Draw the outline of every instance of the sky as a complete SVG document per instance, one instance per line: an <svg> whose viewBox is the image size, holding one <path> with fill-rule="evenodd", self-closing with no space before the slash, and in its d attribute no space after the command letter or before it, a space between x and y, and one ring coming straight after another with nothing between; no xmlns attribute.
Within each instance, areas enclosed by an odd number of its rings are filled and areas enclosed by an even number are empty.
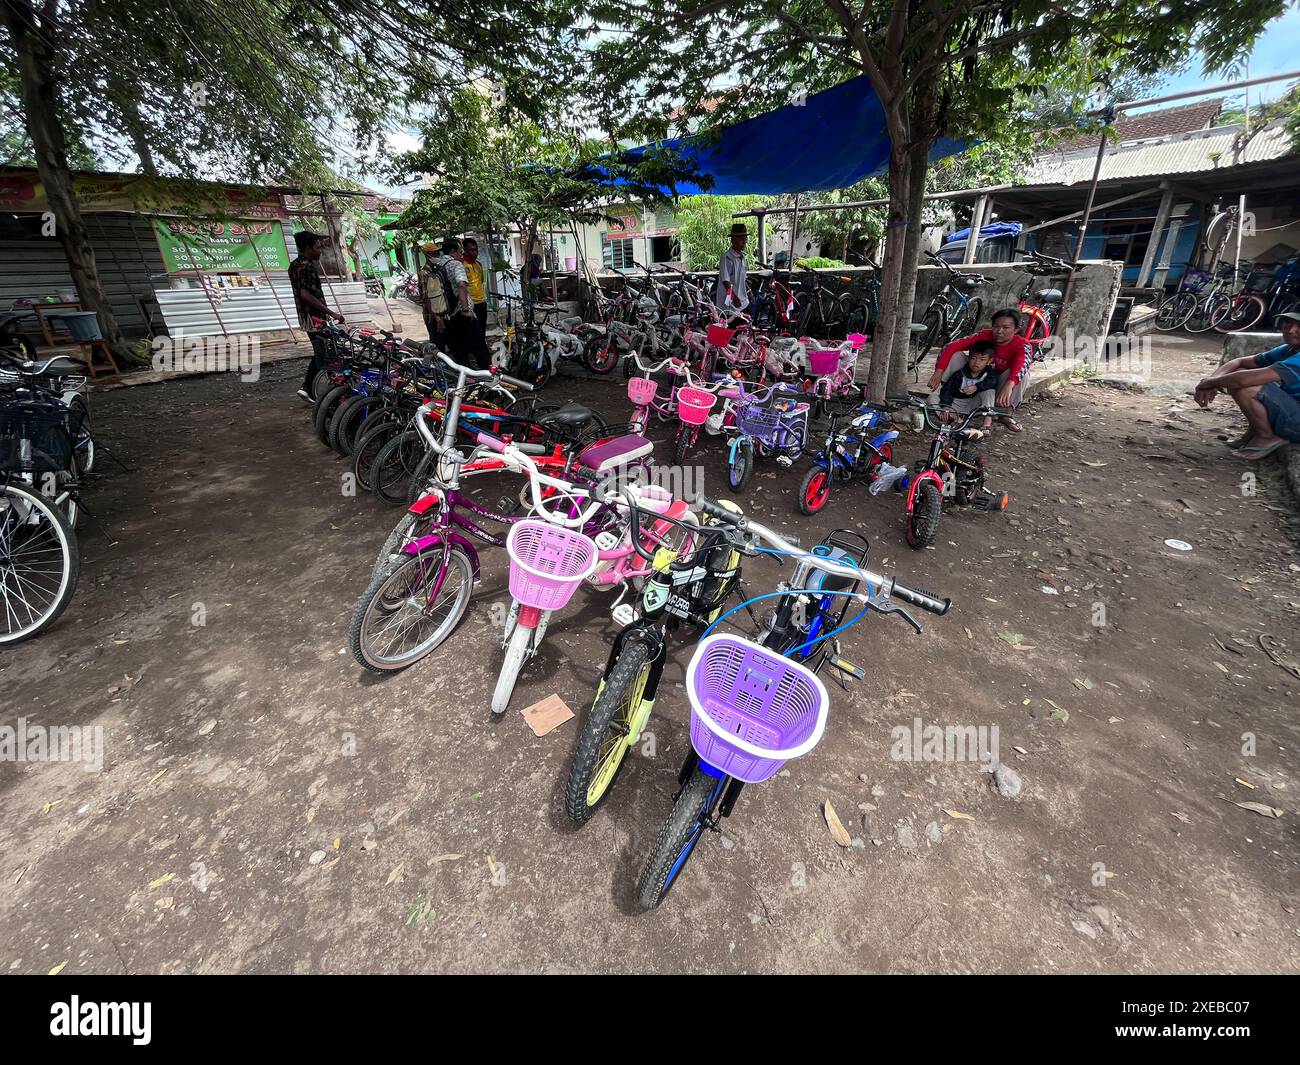
<svg viewBox="0 0 1300 1065"><path fill-rule="evenodd" d="M1300 8L1293 5L1286 13L1272 22L1257 41L1250 57L1249 74L1252 78L1300 70ZM1203 76L1199 60L1194 59L1183 72L1168 77L1152 95L1162 95L1191 90L1203 85L1211 85L1228 79L1215 77L1208 79ZM1286 91L1290 81L1280 81L1271 84L1254 87L1249 90L1252 104L1276 98ZM1173 102L1179 104L1195 102L1201 96ZM1245 80L1244 72L1239 80ZM1133 113L1141 113L1141 108Z"/></svg>

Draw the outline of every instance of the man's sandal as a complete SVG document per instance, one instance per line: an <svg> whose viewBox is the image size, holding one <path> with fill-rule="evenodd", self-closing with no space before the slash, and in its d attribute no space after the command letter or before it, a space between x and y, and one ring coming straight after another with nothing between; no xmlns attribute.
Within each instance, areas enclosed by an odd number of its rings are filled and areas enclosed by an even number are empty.
<svg viewBox="0 0 1300 1065"><path fill-rule="evenodd" d="M1248 460L1255 461L1266 457L1286 447L1289 441L1279 440L1272 444L1263 447L1247 446L1234 452L1235 456Z"/></svg>

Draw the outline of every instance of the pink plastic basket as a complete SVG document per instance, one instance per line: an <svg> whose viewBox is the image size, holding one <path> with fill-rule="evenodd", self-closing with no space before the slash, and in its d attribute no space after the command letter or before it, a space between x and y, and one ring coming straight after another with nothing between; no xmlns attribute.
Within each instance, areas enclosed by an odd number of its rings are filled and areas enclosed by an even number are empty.
<svg viewBox="0 0 1300 1065"><path fill-rule="evenodd" d="M579 585L594 569L597 562L597 548L593 540L581 533L569 530L539 520L525 519L511 526L506 545L510 560L509 588L512 596L522 604L544 610L562 609L567 604Z"/></svg>
<svg viewBox="0 0 1300 1065"><path fill-rule="evenodd" d="M851 345L854 350L862 348L866 343L868 338L865 335L856 333L848 333L845 338L847 342Z"/></svg>
<svg viewBox="0 0 1300 1065"><path fill-rule="evenodd" d="M839 349L823 349L821 350L811 350L806 353L810 370L815 375L826 375L835 373L839 366Z"/></svg>
<svg viewBox="0 0 1300 1065"><path fill-rule="evenodd" d="M701 759L720 771L748 783L762 782L775 774L787 760L807 753L821 740L830 701L823 683L805 666L739 636L719 632L701 641L688 667L686 685L691 704L690 742Z"/></svg>
<svg viewBox="0 0 1300 1065"><path fill-rule="evenodd" d="M709 345L717 347L725 347L730 344L735 334L735 330L718 324L712 324L706 328L706 338Z"/></svg>
<svg viewBox="0 0 1300 1065"><path fill-rule="evenodd" d="M688 424L700 425L706 423L710 411L716 403L716 396L711 392L683 385L677 392L678 406L677 410L680 420Z"/></svg>
<svg viewBox="0 0 1300 1065"><path fill-rule="evenodd" d="M637 406L646 406L651 403L657 393L657 383L649 378L633 377L628 380L627 390L630 401Z"/></svg>

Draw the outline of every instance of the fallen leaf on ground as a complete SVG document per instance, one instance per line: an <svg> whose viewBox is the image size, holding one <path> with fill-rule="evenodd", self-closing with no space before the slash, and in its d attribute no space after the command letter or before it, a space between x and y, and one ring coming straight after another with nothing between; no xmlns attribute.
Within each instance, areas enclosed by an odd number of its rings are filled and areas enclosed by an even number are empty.
<svg viewBox="0 0 1300 1065"><path fill-rule="evenodd" d="M56 806L63 802L62 799L44 803L42 807L42 812L47 814Z"/></svg>
<svg viewBox="0 0 1300 1065"><path fill-rule="evenodd" d="M430 859L428 864L432 865L444 862L461 860L465 856L462 854L445 853L436 856Z"/></svg>
<svg viewBox="0 0 1300 1065"><path fill-rule="evenodd" d="M960 811L949 809L945 809L944 812L951 818L959 820L976 820L973 816Z"/></svg>
<svg viewBox="0 0 1300 1065"><path fill-rule="evenodd" d="M390 872L386 881L386 886L391 885L395 883L399 883L405 879L404 874L404 863L397 866Z"/></svg>
<svg viewBox="0 0 1300 1065"><path fill-rule="evenodd" d="M341 845L341 837L334 837L332 845L334 850L339 850Z"/></svg>
<svg viewBox="0 0 1300 1065"><path fill-rule="evenodd" d="M830 801L825 799L823 806L823 811L825 819L832 836L836 843L843 847L848 848L852 846L852 839L838 817Z"/></svg>
<svg viewBox="0 0 1300 1065"><path fill-rule="evenodd" d="M165 768L159 771L147 782L146 787L150 786L157 781L169 771Z"/></svg>
<svg viewBox="0 0 1300 1065"><path fill-rule="evenodd" d="M49 970L48 975L53 976L57 975L63 971L67 963L65 960Z"/></svg>
<svg viewBox="0 0 1300 1065"><path fill-rule="evenodd" d="M164 884L169 882L175 878L175 872L169 872L154 880L149 883L148 889L152 890Z"/></svg>
<svg viewBox="0 0 1300 1065"><path fill-rule="evenodd" d="M1283 814L1283 810L1257 802L1237 802L1233 800L1227 800L1235 806L1258 814L1262 816L1274 818L1280 818Z"/></svg>
<svg viewBox="0 0 1300 1065"><path fill-rule="evenodd" d="M1256 785L1248 782L1240 778L1234 778L1235 782L1243 786L1252 790L1256 790Z"/></svg>

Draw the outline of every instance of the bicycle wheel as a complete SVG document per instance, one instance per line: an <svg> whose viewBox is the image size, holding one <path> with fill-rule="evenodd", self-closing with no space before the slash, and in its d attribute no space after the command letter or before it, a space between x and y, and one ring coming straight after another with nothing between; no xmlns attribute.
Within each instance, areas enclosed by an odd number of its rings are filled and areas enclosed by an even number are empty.
<svg viewBox="0 0 1300 1065"><path fill-rule="evenodd" d="M338 385L328 391L317 403L313 412L313 424L317 436L323 445L329 446L330 441L329 434L330 425L338 409L351 393L352 389L350 385Z"/></svg>
<svg viewBox="0 0 1300 1065"><path fill-rule="evenodd" d="M88 401L81 394L73 396L69 402L70 420L78 428L73 441L74 445L73 458L75 472L78 478L83 477L93 469L95 457L95 445L91 429L91 421Z"/></svg>
<svg viewBox="0 0 1300 1065"><path fill-rule="evenodd" d="M700 426L682 422L679 427L675 439L673 453L672 464L680 468L685 466L698 437Z"/></svg>
<svg viewBox="0 0 1300 1065"><path fill-rule="evenodd" d="M625 763L632 723L641 708L647 682L652 670L654 656L647 639L632 640L622 650L609 673L602 681L591 710L581 729L565 791L565 809L569 818L580 824L589 820L611 791Z"/></svg>
<svg viewBox="0 0 1300 1065"><path fill-rule="evenodd" d="M918 550L934 544L941 515L942 499L940 491L932 480L924 480L918 487L912 511L907 517L905 529L905 538L910 547Z"/></svg>
<svg viewBox="0 0 1300 1065"><path fill-rule="evenodd" d="M754 446L752 441L747 437L738 442L733 453L729 453L729 459L727 467L727 481L730 488L736 492L741 492L746 488L752 476L754 469Z"/></svg>
<svg viewBox="0 0 1300 1065"><path fill-rule="evenodd" d="M320 369L314 376L309 390L309 394L313 402L319 400L329 389L329 383L332 377L332 372L327 369Z"/></svg>
<svg viewBox="0 0 1300 1065"><path fill-rule="evenodd" d="M408 485L426 449L423 440L415 430L408 430L391 439L376 456L371 477L373 494L385 505L394 507L406 505Z"/></svg>
<svg viewBox="0 0 1300 1065"><path fill-rule="evenodd" d="M591 338L584 351L584 363L591 372L601 375L606 375L610 373L617 367L619 360L619 350L615 338L605 335L598 335Z"/></svg>
<svg viewBox="0 0 1300 1065"><path fill-rule="evenodd" d="M356 605L349 630L349 646L357 663L374 672L395 672L408 667L434 651L455 630L465 614L473 589L473 566L461 546L446 547L445 577L434 602L428 601L442 567L443 546L436 546L416 555L404 556L380 569Z"/></svg>
<svg viewBox="0 0 1300 1065"><path fill-rule="evenodd" d="M1211 325L1217 331L1226 333L1249 330L1263 317L1266 308L1263 300L1259 296L1251 295L1232 302L1226 315L1222 314L1217 318L1212 316ZM1222 312L1221 304L1217 311Z"/></svg>
<svg viewBox="0 0 1300 1065"><path fill-rule="evenodd" d="M829 499L833 478L825 468L815 465L808 470L801 482L798 499L800 511L807 515L812 515L821 510Z"/></svg>
<svg viewBox="0 0 1300 1065"><path fill-rule="evenodd" d="M1198 301L1193 313L1183 326L1190 332L1198 333L1210 331L1215 314L1226 314L1230 310L1231 298L1225 293L1220 292L1212 295L1203 301Z"/></svg>
<svg viewBox="0 0 1300 1065"><path fill-rule="evenodd" d="M531 647L534 635L539 631L516 623L507 645L504 657L491 701L491 714L496 715L503 714L507 708L520 672Z"/></svg>
<svg viewBox="0 0 1300 1065"><path fill-rule="evenodd" d="M927 328L917 343L911 360L908 367L909 371L914 371L925 362L931 350L945 342L945 317L939 308L932 306L927 309L922 320Z"/></svg>
<svg viewBox="0 0 1300 1065"><path fill-rule="evenodd" d="M55 623L68 606L74 594L79 574L79 552L76 539L64 517L53 504L28 488L14 484L0 485L0 582L0 601L4 601L3 620L0 624L0 645L16 644L37 635Z"/></svg>
<svg viewBox="0 0 1300 1065"><path fill-rule="evenodd" d="M961 335L968 335L978 327L983 313L983 306L982 299L974 296L968 303L959 325ZM958 331L954 330L954 336Z"/></svg>
<svg viewBox="0 0 1300 1065"><path fill-rule="evenodd" d="M1160 305L1155 324L1158 329L1165 330L1172 330L1180 327L1191 316L1195 309L1197 301L1195 296L1189 292L1180 292Z"/></svg>
<svg viewBox="0 0 1300 1065"><path fill-rule="evenodd" d="M383 446L401 432L402 424L394 415L379 415L368 419L356 442L353 454L353 471L358 488L368 492L373 490L373 472L375 460L382 450Z"/></svg>
<svg viewBox="0 0 1300 1065"><path fill-rule="evenodd" d="M350 457L355 444L357 435L364 422L368 410L372 409L378 410L381 403L378 397L366 394L358 394L346 398L339 406L330 423L328 432L330 446L343 457Z"/></svg>
<svg viewBox="0 0 1300 1065"><path fill-rule="evenodd" d="M683 787L668 818L661 829L656 846L641 875L638 886L638 901L643 909L650 910L659 905L676 882L711 817L713 809L721 800L728 778L711 776L697 766Z"/></svg>

